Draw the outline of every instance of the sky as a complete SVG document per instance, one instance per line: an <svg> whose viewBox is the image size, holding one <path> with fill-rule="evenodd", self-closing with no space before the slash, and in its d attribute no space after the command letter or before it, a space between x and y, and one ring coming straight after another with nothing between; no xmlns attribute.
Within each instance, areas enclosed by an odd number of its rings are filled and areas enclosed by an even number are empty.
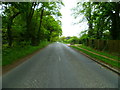
<svg viewBox="0 0 120 90"><path fill-rule="evenodd" d="M83 23L73 25L73 23L76 23L81 17L82 19L82 16L77 19L74 19L74 16L71 15L73 11L70 10L75 7L76 7L76 6L77 1L75 0L63 0L63 2L65 6L62 7L60 11L62 15L62 21L61 19L62 23L62 27L63 35L61 36L78 36L79 37L80 32L87 29L88 25L87 27L87 22L81 22Z"/></svg>
<svg viewBox="0 0 120 90"><path fill-rule="evenodd" d="M81 36L79 35L81 31L83 31L87 29L88 27L87 22L81 22L83 23L73 25L73 23L75 23L79 21L82 17L83 16L78 17L78 19L74 19L74 16L70 15L74 12L70 10L75 7L76 7L77 3L77 1L75 0L62 0L65 6L62 6L61 10L60 11L62 15L62 20L61 18L62 23L62 27L63 35L61 36L79 36L77 37Z"/></svg>

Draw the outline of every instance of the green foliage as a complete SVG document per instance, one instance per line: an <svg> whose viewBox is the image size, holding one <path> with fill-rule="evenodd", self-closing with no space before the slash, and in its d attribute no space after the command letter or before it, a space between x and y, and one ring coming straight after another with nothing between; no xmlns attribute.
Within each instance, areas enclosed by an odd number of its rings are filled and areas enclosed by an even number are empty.
<svg viewBox="0 0 120 90"><path fill-rule="evenodd" d="M32 46L28 45L23 47L22 46L18 46L10 48L4 48L2 54L2 60L3 58L2 62L3 67L4 66L10 64L11 64L15 61L24 57L27 55L28 55L38 50L39 49L44 47L50 43L45 41L43 42L41 42L41 44L37 46Z"/></svg>
<svg viewBox="0 0 120 90"><path fill-rule="evenodd" d="M62 35L61 23L62 22L58 19L61 18L60 8L63 3L57 2L23 2L17 3L19 2L12 2L8 3L3 3L4 7L5 5L5 10L4 10L2 15L3 19L3 30L2 28L3 34L3 44L8 44L9 47L13 46L14 47L17 43L17 45L22 43L23 42L29 42L29 44L34 46L39 45L40 42L44 40L53 41L58 41L55 39L59 39L59 36Z"/></svg>
<svg viewBox="0 0 120 90"><path fill-rule="evenodd" d="M64 36L60 38L60 41L64 43L65 43L78 44L79 42L79 38L75 36L70 37L66 37Z"/></svg>
<svg viewBox="0 0 120 90"><path fill-rule="evenodd" d="M93 58L98 59L96 60L100 60L114 67L120 68L120 67L117 61L113 61L107 58L105 58L101 56L91 53L85 50L79 48L75 46L70 46L81 51L87 54L88 55L89 55Z"/></svg>
<svg viewBox="0 0 120 90"><path fill-rule="evenodd" d="M83 45L79 46L84 49L86 49L90 51L94 52L98 54L106 56L113 59L120 60L120 58L118 56L114 56L110 54L108 54L108 53L104 51L105 52L98 51L90 47Z"/></svg>
<svg viewBox="0 0 120 90"><path fill-rule="evenodd" d="M80 40L87 39L88 37L87 30L83 31L81 31L80 36Z"/></svg>
<svg viewBox="0 0 120 90"><path fill-rule="evenodd" d="M61 27L59 23L60 22L56 20L51 16L46 16L48 17L44 17L43 20L44 20L43 25L46 26L46 29L49 30L47 33L48 40L51 41L57 41L58 39L56 38L60 38L58 37L62 35L62 31Z"/></svg>
<svg viewBox="0 0 120 90"><path fill-rule="evenodd" d="M63 4L62 2L3 2L4 7L4 11L2 13L2 31L3 35L2 36L3 40L2 44L3 46L2 51L3 49L3 65L5 65L10 64L16 60L25 56L35 51L40 48L49 43L42 42L45 41L55 41L59 40L59 36L62 35L61 22L60 20L61 16L60 9Z"/></svg>
<svg viewBox="0 0 120 90"><path fill-rule="evenodd" d="M73 14L75 18L79 17L82 13L85 17L80 22L84 20L87 20L88 24L88 36L86 36L90 39L94 39L92 38L99 39L107 39L120 40L120 14L119 16L120 12L120 2L80 2L82 3L77 3L77 6L73 9L73 11L74 9ZM86 35L82 34L84 35L83 37ZM109 32L106 32L107 31Z"/></svg>

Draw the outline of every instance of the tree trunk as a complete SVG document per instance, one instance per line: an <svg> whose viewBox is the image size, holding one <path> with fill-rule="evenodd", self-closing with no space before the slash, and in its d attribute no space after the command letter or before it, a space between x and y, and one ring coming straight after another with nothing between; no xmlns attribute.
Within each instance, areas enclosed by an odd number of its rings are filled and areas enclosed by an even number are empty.
<svg viewBox="0 0 120 90"><path fill-rule="evenodd" d="M7 30L8 42L9 47L13 46L12 45L13 40L12 35L12 31L11 30L13 19L21 13L19 12L10 17L8 22L7 25Z"/></svg>
<svg viewBox="0 0 120 90"><path fill-rule="evenodd" d="M12 40L12 34L11 30L12 20L10 18L7 26L7 32L8 38L7 36L8 40L8 46L11 47L12 46L12 42L13 38Z"/></svg>
<svg viewBox="0 0 120 90"><path fill-rule="evenodd" d="M110 31L112 39L115 40L120 39L120 15L119 17L120 5L118 1L117 3L113 3L116 5L114 5L115 11L113 14L112 10L110 16L112 22L112 26Z"/></svg>
<svg viewBox="0 0 120 90"><path fill-rule="evenodd" d="M89 12L88 20L89 28L88 33L88 37L91 37L93 33L93 24L91 16L91 12L92 6L90 2L89 1L89 5L88 3L90 10L89 8L88 14Z"/></svg>
<svg viewBox="0 0 120 90"><path fill-rule="evenodd" d="M36 2L34 5L34 2L33 2L30 8L30 12L28 12L30 13L26 12L26 19L27 29L27 33L26 31L27 35L27 39L32 42L31 43L32 46L34 41L31 40L33 40L32 35L34 33L31 33L32 29L31 27L32 25L31 20L32 22L32 18L34 14L34 9L32 7L34 6L35 8Z"/></svg>
<svg viewBox="0 0 120 90"><path fill-rule="evenodd" d="M117 3L116 4L116 8L115 12L117 13L115 13L116 19L116 30L117 38L115 38L120 40L120 15L119 17L120 10L120 6L119 2Z"/></svg>
<svg viewBox="0 0 120 90"><path fill-rule="evenodd" d="M40 23L38 31L37 39L38 45L40 42L40 33L42 24L42 20L44 11L44 7L43 6L41 11L40 18Z"/></svg>

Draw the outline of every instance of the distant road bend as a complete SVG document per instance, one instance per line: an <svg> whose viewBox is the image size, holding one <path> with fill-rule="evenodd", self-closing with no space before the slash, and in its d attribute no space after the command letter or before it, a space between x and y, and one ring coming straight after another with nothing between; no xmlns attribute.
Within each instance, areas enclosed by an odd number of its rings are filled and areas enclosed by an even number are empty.
<svg viewBox="0 0 120 90"><path fill-rule="evenodd" d="M31 58L4 75L3 76L2 81L3 79L3 88L118 88L118 75L111 71L105 68L76 51L64 44L60 43L55 43L48 45L48 46L40 51L35 55L31 57Z"/></svg>

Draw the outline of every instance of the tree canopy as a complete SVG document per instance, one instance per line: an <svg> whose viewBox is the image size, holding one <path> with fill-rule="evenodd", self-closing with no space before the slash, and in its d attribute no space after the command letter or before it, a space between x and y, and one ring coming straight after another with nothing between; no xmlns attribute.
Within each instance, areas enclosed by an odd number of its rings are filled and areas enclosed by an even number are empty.
<svg viewBox="0 0 120 90"><path fill-rule="evenodd" d="M65 5L61 2L5 2L1 5L3 5L4 10L2 14L2 24L3 40L3 44L7 44L10 47L19 44L19 45L24 43L25 44L35 45L39 45L40 42L44 40L51 41L55 41L60 37L58 36L62 35L61 23L60 19L62 16L60 12L60 9L62 5Z"/></svg>
<svg viewBox="0 0 120 90"><path fill-rule="evenodd" d="M117 40L119 39L120 41L120 2L86 2L82 3L84 2L80 2L76 4L78 5L72 10L74 10L73 13L74 17L76 18L80 16L82 13L85 17L82 19L87 20L88 24L89 27L87 31L88 31L87 36L86 38L93 39L110 39ZM84 36L86 35L84 34L83 34ZM83 36L82 37L83 39Z"/></svg>

